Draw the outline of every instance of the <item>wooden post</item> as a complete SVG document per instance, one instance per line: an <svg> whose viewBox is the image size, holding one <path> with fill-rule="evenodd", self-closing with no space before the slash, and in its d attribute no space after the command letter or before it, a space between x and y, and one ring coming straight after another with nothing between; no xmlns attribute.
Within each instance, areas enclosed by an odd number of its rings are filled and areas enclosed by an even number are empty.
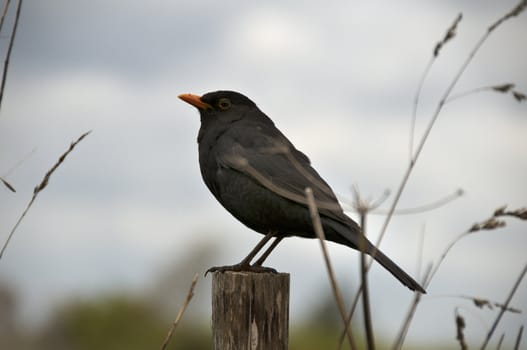
<svg viewBox="0 0 527 350"><path fill-rule="evenodd" d="M212 322L213 350L287 350L288 344L289 294L289 274L285 273L274 274L270 273L232 272L215 272L212 276Z"/></svg>

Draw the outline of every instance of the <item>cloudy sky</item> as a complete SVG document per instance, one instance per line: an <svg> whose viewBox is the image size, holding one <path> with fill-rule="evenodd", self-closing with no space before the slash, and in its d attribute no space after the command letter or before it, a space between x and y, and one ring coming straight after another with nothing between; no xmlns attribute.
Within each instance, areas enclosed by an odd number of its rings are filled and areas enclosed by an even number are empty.
<svg viewBox="0 0 527 350"><path fill-rule="evenodd" d="M413 95L434 46L460 11L464 16L455 39L444 48L424 85L416 132L420 137L437 103L459 67L488 25L512 8L517 1L378 1L374 2L336 1L322 5L313 1L146 1L25 1L10 66L5 97L0 114L0 175L17 187L16 195L0 187L0 238L3 242L47 170L82 132L93 130L57 171L18 230L0 264L0 282L15 288L26 319L43 319L58 301L73 296L88 296L115 289L147 290L162 267L179 264L198 247L211 244L216 251L211 264L237 263L259 238L222 210L201 182L197 160L198 112L176 98L179 93L201 94L218 89L239 90L254 100L298 148L310 156L313 164L345 201L353 184L366 196L377 199L387 188L395 192L408 162L408 138ZM450 240L506 203L513 209L527 205L527 118L527 107L507 95L485 92L447 103L434 128L400 201L400 208L415 207L438 200L462 187L466 195L445 207L416 215L395 217L382 244L383 250L414 276L420 236L424 226L424 262L436 260ZM466 311L468 340L478 344L497 312L476 310L468 302L447 296L472 295L503 301L527 260L525 224L511 219L505 230L475 234L456 245L433 281L408 334L414 340L454 338L453 313L457 305ZM527 14L502 25L483 46L457 85L455 93L501 83L516 82L518 91L527 91L527 48L525 41ZM279 270L291 273L292 323L303 316L305 302L330 291L319 246L312 240L289 239L277 249L268 262ZM371 275L374 321L388 338L395 335L412 295L377 265ZM331 253L343 286L357 284L357 253L331 244ZM525 315L507 315L500 331L513 335L527 319ZM527 312L527 282L523 282L512 303ZM383 216L371 216L368 234L375 239L383 222ZM188 283L193 272L203 272L209 265L189 267ZM0 37L2 51L7 45L7 35ZM201 281L206 294L208 279ZM344 293L351 299L352 287Z"/></svg>

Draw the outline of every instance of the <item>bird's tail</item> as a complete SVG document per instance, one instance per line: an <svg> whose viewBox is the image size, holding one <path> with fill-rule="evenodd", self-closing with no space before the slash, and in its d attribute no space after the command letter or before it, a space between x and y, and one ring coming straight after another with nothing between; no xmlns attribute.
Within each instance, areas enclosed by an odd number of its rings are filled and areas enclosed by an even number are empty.
<svg viewBox="0 0 527 350"><path fill-rule="evenodd" d="M365 252L372 257L378 262L403 284L413 291L418 291L422 293L426 293L423 287L403 270L394 262L372 244L369 240L365 239L366 247ZM323 219L325 229L330 228L329 232L326 232L326 239L342 244L346 245L359 250L360 228L357 224L350 219L350 223L348 227L340 223L333 220L327 220Z"/></svg>
<svg viewBox="0 0 527 350"><path fill-rule="evenodd" d="M374 259L382 265L386 269L403 284L413 291L418 291L422 293L426 293L423 287L403 270L395 263L389 258L381 251L377 249L374 254ZM369 249L368 254L372 255L373 251L375 250L373 246L369 241Z"/></svg>

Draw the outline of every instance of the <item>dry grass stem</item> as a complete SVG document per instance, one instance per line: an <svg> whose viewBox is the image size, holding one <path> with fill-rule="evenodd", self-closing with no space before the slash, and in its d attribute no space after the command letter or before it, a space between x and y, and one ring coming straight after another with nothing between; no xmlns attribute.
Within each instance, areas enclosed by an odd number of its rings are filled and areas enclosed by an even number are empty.
<svg viewBox="0 0 527 350"><path fill-rule="evenodd" d="M407 315L403 321L401 328L395 341L392 349L401 349L403 345L404 341L409 329L410 324L415 314L417 307L421 300L423 294L417 291L414 294L414 298L407 313ZM433 263L429 263L423 276L421 284L426 289L426 281L430 280L430 275L432 272Z"/></svg>
<svg viewBox="0 0 527 350"><path fill-rule="evenodd" d="M507 83L503 84L494 86L487 87L495 91L503 93L507 93L512 89L514 88L515 84L511 83Z"/></svg>
<svg viewBox="0 0 527 350"><path fill-rule="evenodd" d="M517 101L521 103L526 98L525 94L519 91L513 89L516 85L512 83L507 83L503 84L490 86L486 86L477 88L457 94L453 95L447 99L446 103L471 95L482 92L487 91L491 91L506 94L510 93Z"/></svg>
<svg viewBox="0 0 527 350"><path fill-rule="evenodd" d="M16 13L12 31L11 34L8 48L4 62L1 85L0 86L0 110L4 94L7 75L9 64L10 59L15 38L18 26L21 9L22 4L22 0L19 0ZM4 9L7 11L7 8Z"/></svg>
<svg viewBox="0 0 527 350"><path fill-rule="evenodd" d="M499 340L497 345L496 350L500 350L505 336L505 333L502 333Z"/></svg>
<svg viewBox="0 0 527 350"><path fill-rule="evenodd" d="M355 185L351 187L353 199L352 199L351 203L347 202L358 214L365 213L369 214L374 211L378 210L378 207L383 204L390 195L390 191L387 189L375 200L368 198L366 199L361 196L357 186Z"/></svg>
<svg viewBox="0 0 527 350"><path fill-rule="evenodd" d="M513 91L513 97L519 102L521 102L527 99L527 95L521 92L517 91Z"/></svg>
<svg viewBox="0 0 527 350"><path fill-rule="evenodd" d="M351 329L348 325L346 312L342 296L336 280L327 249L325 239L325 235L321 223L316 202L311 188L306 188L305 191L310 214L313 224L314 230L319 240L331 285L338 308L344 325L347 338L351 349L355 350L356 348Z"/></svg>
<svg viewBox="0 0 527 350"><path fill-rule="evenodd" d="M88 131L80 136L75 142L71 143L69 148L66 152L61 155L59 159L53 166L45 175L43 179L39 185L34 189L34 196L44 189L48 184L51 176L58 167L62 164L65 159L69 154L75 148L77 144L81 141L88 135L92 132Z"/></svg>
<svg viewBox="0 0 527 350"><path fill-rule="evenodd" d="M494 217L507 216L511 216L517 218L521 220L527 220L527 208L520 208L515 210L509 211L506 210L506 206L502 206L504 207L499 208L495 211L493 215Z"/></svg>
<svg viewBox="0 0 527 350"><path fill-rule="evenodd" d="M522 310L514 307L504 305L502 303L483 298L479 297L463 295L434 295L433 299L434 298L455 298L469 300L478 308L483 309L493 310L496 308L503 309L507 312L519 314L522 313Z"/></svg>
<svg viewBox="0 0 527 350"><path fill-rule="evenodd" d="M493 310L495 306L496 307L497 307L504 310L505 311L513 313L519 313L523 312L519 309L512 307L510 307L498 302L488 300L488 299L479 298L466 296L459 296L462 298L468 299L473 301L474 305L479 308L486 308Z"/></svg>
<svg viewBox="0 0 527 350"><path fill-rule="evenodd" d="M361 274L361 278L363 307L364 322L366 337L366 342L368 350L375 349L375 344L374 339L370 305L368 275L367 276L368 269L367 265L366 244L366 216L370 209L369 201L362 199L357 187L353 187L354 202L360 216L360 224L361 230L359 240Z"/></svg>
<svg viewBox="0 0 527 350"><path fill-rule="evenodd" d="M456 310L455 314L456 332L456 338L458 341L462 350L467 350L468 348L464 335L464 330L466 326L464 318L459 314L457 310Z"/></svg>
<svg viewBox="0 0 527 350"><path fill-rule="evenodd" d="M445 249L439 258L438 262L435 264L429 277L425 281L425 285L422 287L427 288L439 268L454 245L458 242L470 232L463 232L455 237L446 247Z"/></svg>
<svg viewBox="0 0 527 350"><path fill-rule="evenodd" d="M0 19L0 33L2 32L3 26L8 9L10 4L10 0L6 0L4 4L4 9L3 7L2 15Z"/></svg>
<svg viewBox="0 0 527 350"><path fill-rule="evenodd" d="M492 230L506 226L506 221L496 218L510 216L522 220L527 220L527 208L519 208L515 210L507 210L507 205L496 209L491 217L479 223L474 223L465 234L476 232L482 230Z"/></svg>
<svg viewBox="0 0 527 350"><path fill-rule="evenodd" d="M512 9L502 17L499 19L488 28L488 32L492 32L494 30L505 21L513 17L515 17L519 15L524 11L527 6L527 0L522 0Z"/></svg>
<svg viewBox="0 0 527 350"><path fill-rule="evenodd" d="M458 15L452 24L448 29L443 39L437 43L435 47L433 52L433 56L436 57L440 54L439 53L443 46L455 37L458 24L459 24L462 19L462 13L459 13Z"/></svg>
<svg viewBox="0 0 527 350"><path fill-rule="evenodd" d="M392 349L397 350L402 349L403 344L406 336L408 332L411 322L415 314L417 307L421 300L423 294L418 292L414 292L414 297L411 304L406 316L403 322L400 330L393 345ZM426 287L426 281L428 280L432 270L432 264L429 264L423 276L423 280L422 284L425 289Z"/></svg>
<svg viewBox="0 0 527 350"><path fill-rule="evenodd" d="M424 71L420 79L416 93L414 99L411 122L410 131L409 154L410 163L412 163L414 158L413 154L414 152L413 148L414 142L415 127L417 116L417 110L423 85L426 78L442 47L455 36L457 27L462 18L461 12L456 18L451 27L447 31L444 38L435 45L432 56L428 62Z"/></svg>
<svg viewBox="0 0 527 350"><path fill-rule="evenodd" d="M493 230L499 228L505 227L506 225L505 221L496 219L497 218L492 217L480 223L476 223L469 229L467 233L478 232L476 231L485 230Z"/></svg>
<svg viewBox="0 0 527 350"><path fill-rule="evenodd" d="M526 264L518 277L509 294L506 300L503 305L504 306L500 311L497 316L482 345L481 350L485 349L487 345L498 325L505 311L508 307L511 300L524 277L527 272L527 264Z"/></svg>
<svg viewBox="0 0 527 350"><path fill-rule="evenodd" d="M72 143L67 151L61 155L59 159L45 175L43 179L40 184L36 186L33 192L33 196L27 206L10 232L10 233L0 252L0 259L2 258L5 251L14 233L21 222L36 199L39 193L48 185L50 177L53 173L64 161L67 156L71 153L78 143L84 139L92 131L88 131L80 136L76 141Z"/></svg>
<svg viewBox="0 0 527 350"><path fill-rule="evenodd" d="M464 189L457 189L456 191L440 199L430 203L425 204L411 208L407 208L397 209L393 212L393 215L408 215L421 213L437 209L448 204L464 195ZM379 214L386 215L389 211L381 209L374 209L369 213L374 214Z"/></svg>
<svg viewBox="0 0 527 350"><path fill-rule="evenodd" d="M409 162L412 163L413 161L415 134L415 128L417 117L417 112L421 94L424 82L430 71L436 59L436 56L432 55L426 66L424 71L421 76L414 98L413 103L412 115L411 119L409 141Z"/></svg>
<svg viewBox="0 0 527 350"><path fill-rule="evenodd" d="M198 274L196 273L193 278L188 292L186 298L184 302L180 308L178 313L175 319L172 324L172 326L169 331L160 349L165 350L174 333L174 332L178 325L184 313L194 294L194 290L197 283L198 278Z"/></svg>
<svg viewBox="0 0 527 350"><path fill-rule="evenodd" d="M26 154L13 165L9 168L10 169L1 176L4 177L4 178L8 176L14 172L14 171L31 157L34 155L37 150L37 148L36 147Z"/></svg>
<svg viewBox="0 0 527 350"><path fill-rule="evenodd" d="M426 231L426 226L427 225L423 224L420 232L418 246L416 264L416 274L417 278L420 278L422 270L423 263L424 249L424 243Z"/></svg>
<svg viewBox="0 0 527 350"><path fill-rule="evenodd" d="M346 335L347 326L348 327L349 327L355 311L358 304L359 298L362 295L363 287L362 283L361 283L353 299L352 304L350 308L350 310L347 315L346 322L342 331L340 335L337 349L339 350L342 349L344 339Z"/></svg>
<svg viewBox="0 0 527 350"><path fill-rule="evenodd" d="M514 350L518 350L520 349L520 345L522 337L524 326L522 325L519 330L516 340Z"/></svg>
<svg viewBox="0 0 527 350"><path fill-rule="evenodd" d="M0 177L0 180L10 191L15 192L16 192L15 188L9 183L4 179Z"/></svg>

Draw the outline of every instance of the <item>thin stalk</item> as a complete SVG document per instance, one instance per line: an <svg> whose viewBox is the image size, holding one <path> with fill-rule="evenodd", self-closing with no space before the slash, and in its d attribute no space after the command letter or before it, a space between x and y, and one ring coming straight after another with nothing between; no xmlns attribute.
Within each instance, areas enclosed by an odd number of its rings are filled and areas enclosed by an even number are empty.
<svg viewBox="0 0 527 350"><path fill-rule="evenodd" d="M412 112L412 116L410 129L409 148L409 159L412 163L413 155L413 150L416 119L417 119L417 110L424 82L437 56L433 55L430 59L423 73L419 82L418 87L414 99L413 107Z"/></svg>
<svg viewBox="0 0 527 350"><path fill-rule="evenodd" d="M15 19L14 23L7 52L5 59L2 77L2 81L0 87L0 109L3 99L6 81L10 58L12 51L18 26L20 14L21 12L22 0L19 0L18 3Z"/></svg>
<svg viewBox="0 0 527 350"><path fill-rule="evenodd" d="M398 209L394 211L393 215L411 215L425 212L434 210L446 205L459 198L465 193L462 189L457 189L455 192L448 195L433 202L414 207ZM378 215L387 215L388 211L380 209L376 209L368 213Z"/></svg>
<svg viewBox="0 0 527 350"><path fill-rule="evenodd" d="M499 340L497 345L496 350L500 350L505 336L505 333L502 333Z"/></svg>
<svg viewBox="0 0 527 350"><path fill-rule="evenodd" d="M193 278L188 292L186 298L184 302L180 308L178 314L173 322L171 327L165 338L163 343L160 349L165 350L174 333L174 332L178 325L184 313L194 294L194 289L196 285L198 278L198 274L196 273Z"/></svg>
<svg viewBox="0 0 527 350"><path fill-rule="evenodd" d="M357 349L353 337L351 329L348 325L346 317L346 312L342 296L336 280L325 242L325 235L322 226L316 202L311 188L307 187L305 191L310 214L313 224L314 230L319 240L331 285L338 308L344 325L345 325L345 332L351 349L353 350Z"/></svg>
<svg viewBox="0 0 527 350"><path fill-rule="evenodd" d="M516 340L514 350L518 350L521 342L524 326L522 325L519 330Z"/></svg>
<svg viewBox="0 0 527 350"><path fill-rule="evenodd" d="M397 350L401 349L408 331L412 319L415 314L417 307L421 300L423 294L415 291L413 300L403 323L400 330L397 338L393 346L393 350ZM427 269L424 275L423 280L424 281L428 280L432 269L432 265L430 264ZM422 282L425 289L426 287L426 283Z"/></svg>
<svg viewBox="0 0 527 350"><path fill-rule="evenodd" d="M0 19L0 33L1 33L7 12L10 4L10 0L6 0L2 13L2 15Z"/></svg>
<svg viewBox="0 0 527 350"><path fill-rule="evenodd" d="M40 192L44 190L47 186L49 182L51 176L58 167L63 163L66 158L74 149L78 143L88 135L92 131L88 131L80 136L75 142L71 143L67 151L60 156L59 159L45 175L43 179L39 185L35 188L32 197L30 201L23 212L10 232L7 239L2 247L0 251L0 261L3 256L7 247L15 232L21 222L33 204L37 197Z"/></svg>
<svg viewBox="0 0 527 350"><path fill-rule="evenodd" d="M507 298L502 309L501 309L494 322L485 339L481 348L483 350L487 347L488 343L491 338L508 306L518 287L527 272L527 263L518 277Z"/></svg>
<svg viewBox="0 0 527 350"><path fill-rule="evenodd" d="M368 277L367 256L365 252L366 248L366 239L365 235L366 229L366 219L367 209L363 208L359 210L360 214L360 221L361 231L359 241L360 251L361 273L361 279L363 288L362 298L363 304L363 308L365 331L366 335L367 347L370 350L375 349L375 345L373 331L371 315L370 305Z"/></svg>

